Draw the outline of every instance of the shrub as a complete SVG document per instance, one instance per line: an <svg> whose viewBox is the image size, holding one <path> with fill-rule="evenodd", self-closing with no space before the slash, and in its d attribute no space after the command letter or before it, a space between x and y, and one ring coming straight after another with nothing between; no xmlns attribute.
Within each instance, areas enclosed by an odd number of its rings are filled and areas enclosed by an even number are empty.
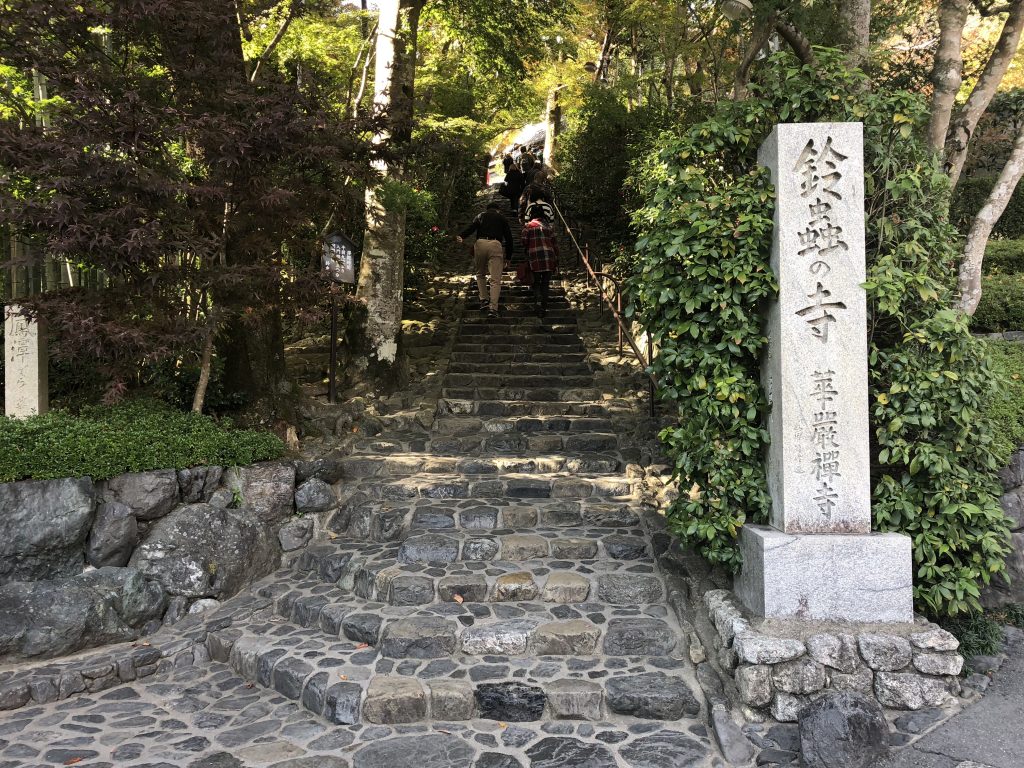
<svg viewBox="0 0 1024 768"><path fill-rule="evenodd" d="M682 487L696 490L682 495L667 512L671 528L710 560L735 569L741 564L735 540L744 523L766 521L769 504L763 457L767 444L765 396L759 378L759 357L766 342L758 304L777 290L769 263L774 195L766 171L757 168L756 151L777 122L856 121L864 122L870 390L873 439L873 511L875 528L906 533L912 538L918 607L936 616L980 609L980 587L1004 569L1010 530L998 502L998 460L984 410L995 388L984 343L970 336L966 321L954 310L958 240L945 214L949 183L920 135L927 118L926 104L917 94L866 88L863 74L849 69L840 53L820 49L816 68L800 66L788 55L774 55L745 102L722 102L713 117L681 133L667 133L636 166L637 190L646 204L634 213L639 269L629 281L632 301L628 311L646 326L661 351L652 368L660 381L659 394L678 415L678 422L660 433Z"/></svg>
<svg viewBox="0 0 1024 768"><path fill-rule="evenodd" d="M985 274L1019 274L1024 273L1024 239L1011 239L1009 240L990 240L986 247L983 267Z"/></svg>
<svg viewBox="0 0 1024 768"><path fill-rule="evenodd" d="M979 332L997 332L1015 330L1024 330L1024 273L1018 274L995 275L983 276L982 283L982 296L976 311L971 320L972 330Z"/></svg>
<svg viewBox="0 0 1024 768"><path fill-rule="evenodd" d="M993 655L999 652L1002 648L1004 637L1001 626L992 616L979 612L971 612L961 616L943 621L943 626L960 641L960 653L967 658L978 655Z"/></svg>
<svg viewBox="0 0 1024 768"><path fill-rule="evenodd" d="M285 451L282 443L273 433L232 428L231 423L146 402L132 402L112 407L89 407L76 415L65 411L56 411L22 420L0 419L0 481L88 476L97 481L123 473L159 469L177 469L201 465L241 465L279 457Z"/></svg>
<svg viewBox="0 0 1024 768"><path fill-rule="evenodd" d="M1005 389L993 398L985 413L992 422L994 431L993 448L999 465L1006 465L1009 461L1011 454L1024 444L1024 344L999 341L993 341L988 344L994 372L1000 376L1005 384Z"/></svg>

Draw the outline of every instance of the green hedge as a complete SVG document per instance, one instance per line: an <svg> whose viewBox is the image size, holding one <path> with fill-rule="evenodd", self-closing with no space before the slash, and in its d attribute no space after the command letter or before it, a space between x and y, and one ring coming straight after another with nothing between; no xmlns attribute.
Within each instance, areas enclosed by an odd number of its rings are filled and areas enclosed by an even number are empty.
<svg viewBox="0 0 1024 768"><path fill-rule="evenodd" d="M950 220L962 234L966 234L972 221L985 202L996 180L996 176L973 176L962 178L958 183L952 198L950 210ZM993 236L1000 238L1020 239L1024 238L1024 186L1019 184L993 231Z"/></svg>
<svg viewBox="0 0 1024 768"><path fill-rule="evenodd" d="M1019 274L1024 273L1024 239L1010 239L1006 240L991 240L986 247L983 268L984 274Z"/></svg>
<svg viewBox="0 0 1024 768"><path fill-rule="evenodd" d="M0 481L89 476L97 480L128 472L207 465L241 465L280 457L284 451L283 443L272 433L252 430L234 429L230 423L149 403L130 403L113 407L89 407L78 414L56 411L24 420L0 419Z"/></svg>
<svg viewBox="0 0 1024 768"><path fill-rule="evenodd" d="M995 397L986 412L993 425L993 450L1002 464L1008 463L1011 453L1024 444L1024 344L1004 341L991 341L988 345L994 372L1002 378L1005 383L1004 389Z"/></svg>
<svg viewBox="0 0 1024 768"><path fill-rule="evenodd" d="M982 280L982 295L977 309L971 321L971 330L977 332L994 332L1024 330L1024 274L986 275Z"/></svg>

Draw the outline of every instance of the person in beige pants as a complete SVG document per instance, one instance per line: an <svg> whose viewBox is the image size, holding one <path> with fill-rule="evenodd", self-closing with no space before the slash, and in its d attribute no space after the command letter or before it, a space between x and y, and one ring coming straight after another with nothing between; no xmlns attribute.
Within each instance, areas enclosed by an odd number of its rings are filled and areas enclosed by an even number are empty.
<svg viewBox="0 0 1024 768"><path fill-rule="evenodd" d="M475 234L474 258L480 304L479 309L487 307L489 316L496 317L498 313L501 285L504 262L511 259L513 243L511 229L505 217L501 214L497 203L490 203L456 239L461 243L465 237ZM488 294L488 277L490 282L489 295Z"/></svg>

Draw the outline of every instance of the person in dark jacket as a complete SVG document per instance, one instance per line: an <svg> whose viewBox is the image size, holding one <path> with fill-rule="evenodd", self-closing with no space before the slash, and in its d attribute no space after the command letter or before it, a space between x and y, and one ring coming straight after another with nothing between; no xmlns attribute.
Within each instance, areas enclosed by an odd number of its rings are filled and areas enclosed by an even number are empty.
<svg viewBox="0 0 1024 768"><path fill-rule="evenodd" d="M548 300L551 277L558 271L559 251L557 239L553 226L554 214L552 206L544 202L534 202L527 210L527 222L522 231L521 238L532 275L535 310L540 318L545 317Z"/></svg>
<svg viewBox="0 0 1024 768"><path fill-rule="evenodd" d="M477 216L456 238L460 244L465 238L475 234L474 256L480 304L478 308L488 307L488 316L497 317L504 262L511 259L513 244L511 229L504 215L500 213L498 204L493 202L488 204L486 210ZM487 288L488 274L490 278L490 286L489 297Z"/></svg>
<svg viewBox="0 0 1024 768"><path fill-rule="evenodd" d="M526 187L519 199L519 220L525 224L528 220L526 217L526 213L529 206L536 202L545 202L552 205L554 198L552 189L549 184L535 182ZM540 174L536 178L541 179Z"/></svg>
<svg viewBox="0 0 1024 768"><path fill-rule="evenodd" d="M509 199L511 210L515 211L517 204L525 186L525 178L520 168L516 165L512 165L506 174L504 183L501 194Z"/></svg>

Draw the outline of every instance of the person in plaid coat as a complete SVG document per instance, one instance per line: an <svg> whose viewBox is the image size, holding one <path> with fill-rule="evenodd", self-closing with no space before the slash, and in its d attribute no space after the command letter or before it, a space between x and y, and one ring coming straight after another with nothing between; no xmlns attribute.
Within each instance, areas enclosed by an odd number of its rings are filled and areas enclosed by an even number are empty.
<svg viewBox="0 0 1024 768"><path fill-rule="evenodd" d="M535 308L539 317L543 318L546 313L551 277L558 271L559 249L553 226L554 213L550 204L543 202L536 202L528 207L526 213L527 222L521 233L521 239L532 276L532 281Z"/></svg>

